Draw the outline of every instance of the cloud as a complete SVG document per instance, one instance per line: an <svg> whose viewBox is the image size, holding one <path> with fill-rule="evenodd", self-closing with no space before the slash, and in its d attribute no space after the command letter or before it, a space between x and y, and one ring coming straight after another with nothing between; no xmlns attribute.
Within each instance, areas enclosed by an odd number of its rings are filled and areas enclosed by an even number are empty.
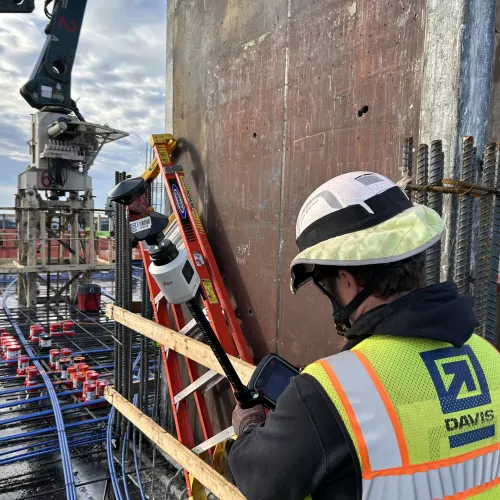
<svg viewBox="0 0 500 500"><path fill-rule="evenodd" d="M97 206L103 206L107 190L114 184L114 170L123 170L135 175L144 168L146 143L150 134L164 131L165 53L166 0L88 0L87 7L72 75L72 96L86 120L95 123L101 123L128 132L131 136L104 147L91 170ZM19 94L19 89L28 79L45 42L44 28L48 22L43 13L43 0L37 0L34 14L0 14L0 79L2 86L0 93L0 156L4 189L0 189L0 206L13 206L11 193L15 192L16 178L29 162L28 147L32 109Z"/></svg>

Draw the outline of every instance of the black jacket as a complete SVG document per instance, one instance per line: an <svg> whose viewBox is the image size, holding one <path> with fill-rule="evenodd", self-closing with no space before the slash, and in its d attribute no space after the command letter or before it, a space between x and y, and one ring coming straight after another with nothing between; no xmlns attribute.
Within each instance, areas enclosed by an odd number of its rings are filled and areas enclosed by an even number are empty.
<svg viewBox="0 0 500 500"><path fill-rule="evenodd" d="M248 500L302 500L311 492L313 500L361 500L361 479L357 456L342 421L330 399L316 380L308 375L301 375L294 378L280 397L275 411L270 412L265 422L242 433L234 443L229 456L230 466L237 485ZM477 325L470 297L458 297L456 285L452 283L441 283L411 293L389 304L378 307L362 315L347 333L347 342L343 350L349 349L373 334L423 338L447 342L459 348L469 339Z"/></svg>

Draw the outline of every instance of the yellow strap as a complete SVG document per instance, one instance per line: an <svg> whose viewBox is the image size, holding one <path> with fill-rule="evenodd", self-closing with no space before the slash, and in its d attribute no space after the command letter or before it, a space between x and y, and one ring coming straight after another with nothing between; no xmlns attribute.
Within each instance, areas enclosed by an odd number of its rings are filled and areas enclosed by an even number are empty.
<svg viewBox="0 0 500 500"><path fill-rule="evenodd" d="M205 490L202 484L195 478L190 474L189 475L190 486L192 494L189 498L189 500L207 500Z"/></svg>

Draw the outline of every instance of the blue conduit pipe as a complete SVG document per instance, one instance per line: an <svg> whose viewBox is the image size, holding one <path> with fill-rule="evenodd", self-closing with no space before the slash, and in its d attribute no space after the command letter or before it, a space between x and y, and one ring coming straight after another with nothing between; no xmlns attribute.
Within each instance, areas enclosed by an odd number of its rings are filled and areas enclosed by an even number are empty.
<svg viewBox="0 0 500 500"><path fill-rule="evenodd" d="M113 459L112 448L112 425L115 409L112 405L108 418L108 424L106 440L107 453L108 467L112 483L113 490L116 500L123 500L119 486L118 480L114 463Z"/></svg>
<svg viewBox="0 0 500 500"><path fill-rule="evenodd" d="M130 426L130 422L128 419L126 430L122 442L122 448L121 452L122 454L121 459L122 475L122 479L124 487L125 495L127 500L131 500L130 499L127 482L126 471L125 457L127 445L129 430Z"/></svg>
<svg viewBox="0 0 500 500"><path fill-rule="evenodd" d="M22 454L21 456L11 458L0 461L0 466L26 460L39 458L39 457L49 453L53 453L59 451L60 447L58 445L53 447L49 447L44 450L26 454ZM106 437L104 437L89 441L88 439L80 440L75 442L71 441L69 445L69 448L80 446L83 444L94 444L105 441Z"/></svg>
<svg viewBox="0 0 500 500"><path fill-rule="evenodd" d="M11 449L6 451L0 452L0 456L10 455L14 453L28 449L32 449L37 448L48 445L53 445L57 443L59 439L55 438L55 439L48 440L35 443L21 447ZM69 443L72 443L76 437L80 437L85 436L87 439L95 437L100 437L106 434L104 430L98 433L91 430L89 431L72 435L68 438L70 439ZM36 451L42 451L40 450L33 450Z"/></svg>
<svg viewBox="0 0 500 500"><path fill-rule="evenodd" d="M53 407L52 409L36 412L7 419L0 420L0 426L3 425L9 424L32 419L49 415L55 412ZM103 397L99 399L93 400L72 404L61 407L58 407L59 412L64 411L71 410L77 408L88 406L96 405L102 403L108 403ZM57 418L56 421L57 424Z"/></svg>
<svg viewBox="0 0 500 500"><path fill-rule="evenodd" d="M113 455L111 438L112 432L112 425L115 408L112 406L109 416L107 435L107 453L108 465L114 493L117 500L123 500L119 484L113 459ZM122 447L122 470L123 480L125 487L125 492L127 499L129 499L128 490L126 483L126 477L124 465L124 444ZM139 364L140 358L140 354L138 354L132 365L132 370L135 370ZM125 442L128 436L128 424L127 427L127 431L125 435L124 442Z"/></svg>
<svg viewBox="0 0 500 500"><path fill-rule="evenodd" d="M92 355L95 354L105 354L114 350L111 348L103 348L101 349L90 350L84 351L78 351L72 352L72 356ZM39 360L49 359L49 355L43 355L39 356L29 357L30 361ZM11 364L15 366L16 362L9 360L0 360L0 365L7 364ZM137 350L141 348L138 346L133 346L133 350Z"/></svg>
<svg viewBox="0 0 500 500"><path fill-rule="evenodd" d="M39 396L16 401L7 402L7 403L0 404L0 409L11 408L17 406L21 406L25 404L32 403L49 399L49 395L45 396ZM72 390L70 391L58 392L57 395L59 397L66 396L83 392L80 390ZM1 424L1 419L0 422Z"/></svg>
<svg viewBox="0 0 500 500"><path fill-rule="evenodd" d="M4 376L0 377L0 382L3 382L13 380L20 380L25 378L25 376L23 375L14 375L10 376ZM90 369L97 371L101 369L109 369L114 367L113 363L106 365L96 365L90 366ZM43 372L48 376L60 375L60 371L54 371L52 372ZM36 367L38 362L38 361L34 360L36 361L33 362ZM25 347L26 349L26 344Z"/></svg>
<svg viewBox="0 0 500 500"><path fill-rule="evenodd" d="M46 428L13 435L0 437L0 443L4 442L8 442L19 439L25 440L34 438L36 436L56 431L58 429L55 427L50 427ZM108 416L107 416L70 423L65 425L65 429L68 429L80 426L91 425L96 423L103 422L108 420Z"/></svg>
<svg viewBox="0 0 500 500"><path fill-rule="evenodd" d="M134 463L137 480L141 496L141 500L146 500L143 489L142 482L140 476L139 468L138 464L136 444L136 428L137 427L133 426L133 447ZM134 406L137 406L138 398L137 392L134 396L133 401Z"/></svg>
<svg viewBox="0 0 500 500"><path fill-rule="evenodd" d="M16 380L16 379L20 380L21 379L25 379L25 375L14 375L10 376L4 376L0 377L0 382L8 381L12 380Z"/></svg>
<svg viewBox="0 0 500 500"><path fill-rule="evenodd" d="M59 444L62 460L67 500L77 500L76 491L67 438L65 433L65 429L61 411L55 390L47 374L39 361L33 361L46 385L50 398L56 423ZM3 295L3 308L12 326L17 333L27 353L31 357L36 357L28 343L19 327L15 321L7 305L7 296L10 290L17 281L15 278L6 288Z"/></svg>
<svg viewBox="0 0 500 500"><path fill-rule="evenodd" d="M21 386L23 387L18 387L1 391L0 392L0 396L2 396L16 393L21 392L26 392L29 388L29 390L33 390L45 388L45 384L40 384L33 386L27 387Z"/></svg>

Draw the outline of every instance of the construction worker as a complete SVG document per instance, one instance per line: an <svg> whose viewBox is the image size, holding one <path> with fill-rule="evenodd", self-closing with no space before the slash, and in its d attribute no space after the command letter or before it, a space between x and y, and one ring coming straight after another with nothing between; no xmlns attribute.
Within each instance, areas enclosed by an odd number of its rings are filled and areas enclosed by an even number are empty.
<svg viewBox="0 0 500 500"><path fill-rule="evenodd" d="M348 500L419 500L475 498L483 500L500 499L500 354L487 341L473 333L478 323L472 309L471 297L459 297L455 283L447 282L425 287L425 250L440 241L445 226L437 213L424 206L414 205L397 185L377 173L353 172L336 177L319 187L306 201L300 211L295 228L299 253L291 265L293 292L310 281L332 302L337 330L347 340L342 352L312 363L290 382L267 418L262 405L246 410L236 407L232 422L238 435L228 458L237 485L249 500L279 499ZM313 338L315 332L303 332Z"/></svg>

